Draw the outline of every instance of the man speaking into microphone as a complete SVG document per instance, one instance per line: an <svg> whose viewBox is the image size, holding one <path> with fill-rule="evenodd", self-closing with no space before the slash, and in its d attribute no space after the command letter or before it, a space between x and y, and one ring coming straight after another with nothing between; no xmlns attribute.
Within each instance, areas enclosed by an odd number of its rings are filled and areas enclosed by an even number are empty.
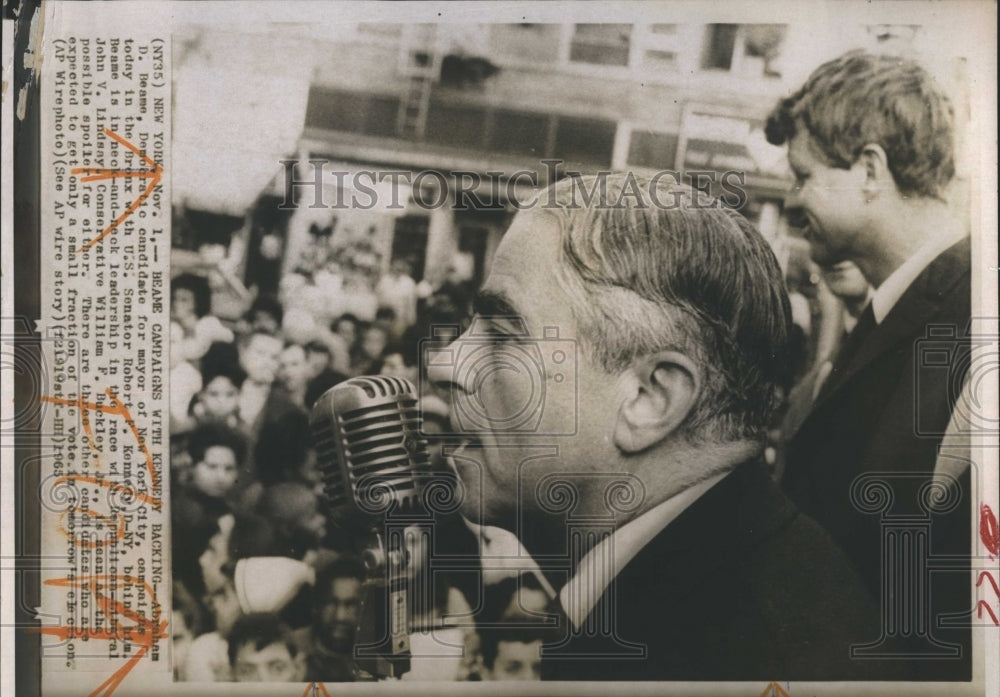
<svg viewBox="0 0 1000 697"><path fill-rule="evenodd" d="M469 329L445 350L425 354L430 380L451 390L453 431L466 439L452 456L465 491L463 514L475 523L504 527L517 535L558 593L554 613L563 638L542 648L542 678L552 680L867 680L877 674L872 662L851 659L851 646L878 639L877 611L845 557L819 525L802 515L772 483L759 461L785 372L790 312L781 270L765 239L741 216L687 189L630 175L562 180L519 213L497 249Z"/></svg>

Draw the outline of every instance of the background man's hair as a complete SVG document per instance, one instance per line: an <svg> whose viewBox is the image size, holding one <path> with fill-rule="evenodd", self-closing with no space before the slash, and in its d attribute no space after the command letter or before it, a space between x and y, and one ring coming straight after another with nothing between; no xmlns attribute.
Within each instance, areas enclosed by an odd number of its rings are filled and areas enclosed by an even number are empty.
<svg viewBox="0 0 1000 697"><path fill-rule="evenodd" d="M199 318L208 315L211 310L211 291L208 279L203 276L191 273L182 273L175 277L171 281L171 295L177 291L183 289L188 290L193 294L195 303L195 313Z"/></svg>
<svg viewBox="0 0 1000 697"><path fill-rule="evenodd" d="M216 446L226 447L232 450L238 465L245 460L247 445L245 437L238 431L223 424L208 423L199 426L189 435L188 451L194 465L203 459L208 448Z"/></svg>
<svg viewBox="0 0 1000 697"><path fill-rule="evenodd" d="M816 150L832 167L847 168L851 167L867 144L878 144L885 150L890 171L900 192L906 195L940 198L943 190L954 176L954 112L950 101L927 72L914 61L894 56L875 55L862 51L853 51L818 67L795 94L780 101L768 118L765 135L771 144L780 145L792 139L801 125L809 134Z"/></svg>
<svg viewBox="0 0 1000 697"><path fill-rule="evenodd" d="M250 307L245 314L245 318L252 321L256 313L262 312L270 315L275 319L277 324L280 326L283 320L284 312L282 305L279 299L273 295L269 294L262 294L255 298Z"/></svg>
<svg viewBox="0 0 1000 697"><path fill-rule="evenodd" d="M490 671L494 668L501 642L526 643L538 642L542 644L554 642L559 636L552 626L539 624L537 617L527 618L511 617L506 620L511 623L520 622L524 624L518 625L486 627L480 629L481 649L484 664Z"/></svg>
<svg viewBox="0 0 1000 697"><path fill-rule="evenodd" d="M235 362L210 361L206 366L203 360L203 385L207 386L210 383L216 378L221 376L229 379L237 390L241 388L247 376L245 371Z"/></svg>
<svg viewBox="0 0 1000 697"><path fill-rule="evenodd" d="M364 582L366 576L364 568L360 560L353 556L345 555L325 565L318 570L314 589L314 599L317 604L324 602L330 594L330 588L333 581L342 578L352 578Z"/></svg>
<svg viewBox="0 0 1000 697"><path fill-rule="evenodd" d="M252 645L255 651L259 651L275 643L283 643L288 649L290 656L294 658L297 652L297 648L292 640L290 628L275 614L271 613L255 613L243 616L236 620L230 632L228 639L228 657L231 666L235 666L236 658L240 649L247 644Z"/></svg>
<svg viewBox="0 0 1000 697"><path fill-rule="evenodd" d="M636 359L663 350L676 350L694 359L702 371L702 390L683 427L683 435L693 442L722 442L744 439L763 440L770 418L779 401L777 386L787 386L787 345L792 317L782 271L767 241L742 215L668 179L654 182L629 172L606 177L607 201L578 206L574 187L596 188L596 177L563 179L547 194L555 205L546 204L540 210L556 214L562 226L562 263L556 274L570 295L573 312L584 338L583 349L608 372L622 372Z"/></svg>

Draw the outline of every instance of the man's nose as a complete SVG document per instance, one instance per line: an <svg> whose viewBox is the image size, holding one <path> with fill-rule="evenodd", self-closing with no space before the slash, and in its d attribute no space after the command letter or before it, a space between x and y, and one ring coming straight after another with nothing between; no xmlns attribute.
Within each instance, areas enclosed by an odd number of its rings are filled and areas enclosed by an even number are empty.
<svg viewBox="0 0 1000 697"><path fill-rule="evenodd" d="M334 615L335 621L344 622L351 620L351 610L346 603L339 603L336 607Z"/></svg>

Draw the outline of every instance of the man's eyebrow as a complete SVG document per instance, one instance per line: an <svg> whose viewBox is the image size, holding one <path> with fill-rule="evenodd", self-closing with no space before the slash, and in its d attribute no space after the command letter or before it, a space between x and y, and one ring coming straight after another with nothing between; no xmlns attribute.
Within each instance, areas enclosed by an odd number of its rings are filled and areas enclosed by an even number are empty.
<svg viewBox="0 0 1000 697"><path fill-rule="evenodd" d="M487 317L492 316L520 316L520 312L515 308L512 302L508 297L501 293L492 291L482 291L476 295L473 306L475 313L481 316Z"/></svg>

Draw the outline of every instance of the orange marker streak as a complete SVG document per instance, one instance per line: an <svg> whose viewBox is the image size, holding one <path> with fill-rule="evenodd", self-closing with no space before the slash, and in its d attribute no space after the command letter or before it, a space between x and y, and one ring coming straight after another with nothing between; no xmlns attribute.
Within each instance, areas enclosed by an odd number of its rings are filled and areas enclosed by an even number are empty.
<svg viewBox="0 0 1000 697"><path fill-rule="evenodd" d="M61 523L58 530L66 537L72 541L76 546L91 549L107 546L121 540L126 534L126 526L124 517L120 514L115 514L117 520L89 510L77 507L68 509L61 514L62 519L68 514L79 514L98 519L108 526L115 525L115 534L112 538L93 540L82 539L77 537Z"/></svg>
<svg viewBox="0 0 1000 697"><path fill-rule="evenodd" d="M137 644L138 648L128 661L90 693L89 697L109 697L144 656L149 652L159 639L167 637L167 622L160 620L161 610L153 588L143 580L125 575L100 575L76 579L60 578L44 581L47 585L76 588L91 593L109 619L118 614L137 623L132 627L122 627L116 620L112 620L113 631L101 631L64 627L44 627L34 630L40 633L58 637L62 640L79 637L98 640L120 640ZM103 593L103 588L116 587L120 584L143 586L152 601L153 613L152 619L134 611Z"/></svg>
<svg viewBox="0 0 1000 697"><path fill-rule="evenodd" d="M143 454L150 479L155 484L161 480L150 452L136 425L128 407L117 396L111 388L106 388L105 393L114 403L114 405L101 405L87 401L82 397L75 399L68 399L43 396L39 399L44 402L81 409L82 412L93 411L120 417L125 421ZM160 499L150 498L146 501L158 508L160 507ZM125 490L129 488L121 485L113 485Z"/></svg>
<svg viewBox="0 0 1000 697"><path fill-rule="evenodd" d="M82 247L76 249L74 253L79 253L85 251L99 242L112 232L141 206L162 180L163 168L139 149L117 134L109 129L105 128L103 133L140 157L150 166L151 170L117 170L105 168L81 167L71 169L71 175L86 175L81 177L81 182L88 182L119 178L138 178L151 180L144 191L130 206L96 237Z"/></svg>

